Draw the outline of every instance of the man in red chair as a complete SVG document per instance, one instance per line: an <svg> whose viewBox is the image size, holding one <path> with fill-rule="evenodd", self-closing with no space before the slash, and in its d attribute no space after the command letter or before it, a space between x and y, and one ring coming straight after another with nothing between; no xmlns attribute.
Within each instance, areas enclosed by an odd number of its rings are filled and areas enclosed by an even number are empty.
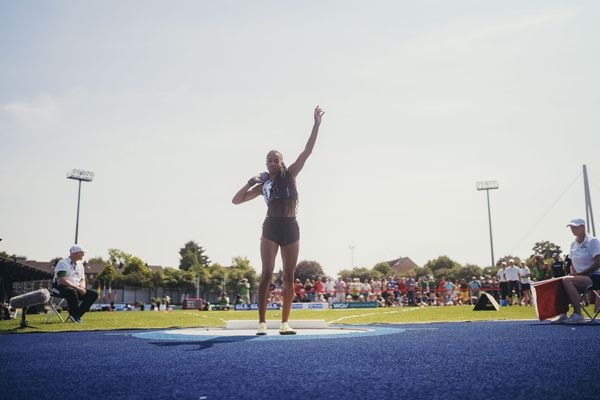
<svg viewBox="0 0 600 400"><path fill-rule="evenodd" d="M576 240L571 244L570 253L570 258L572 261L570 275L564 277L562 282L570 302L573 306L573 314L567 318L566 313L560 315L550 322L555 323L578 324L587 322L581 313L580 292L592 284L596 287L600 287L600 239L586 234L585 224L585 220L581 219L574 219L568 224Z"/></svg>

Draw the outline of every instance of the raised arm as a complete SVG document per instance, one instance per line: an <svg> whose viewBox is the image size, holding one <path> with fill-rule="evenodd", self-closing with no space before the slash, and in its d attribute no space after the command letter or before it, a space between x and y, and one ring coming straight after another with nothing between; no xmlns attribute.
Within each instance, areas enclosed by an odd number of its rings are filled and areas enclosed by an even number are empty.
<svg viewBox="0 0 600 400"><path fill-rule="evenodd" d="M302 169L308 157L312 152L315 145L322 117L324 113L321 108L317 106L314 111L314 123L311 134L305 147L304 151L300 154L295 162L288 167L288 172L295 178Z"/></svg>

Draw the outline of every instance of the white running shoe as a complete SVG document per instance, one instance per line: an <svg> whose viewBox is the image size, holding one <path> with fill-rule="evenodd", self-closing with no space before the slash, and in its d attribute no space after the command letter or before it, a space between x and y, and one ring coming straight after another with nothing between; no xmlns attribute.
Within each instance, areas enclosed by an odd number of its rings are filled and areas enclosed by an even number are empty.
<svg viewBox="0 0 600 400"><path fill-rule="evenodd" d="M263 336L263 335L267 335L267 326L265 322L261 322L260 324L259 322L258 329L256 335Z"/></svg>
<svg viewBox="0 0 600 400"><path fill-rule="evenodd" d="M566 324L582 324L586 322L586 319L580 314L574 313L565 321L563 322Z"/></svg>
<svg viewBox="0 0 600 400"><path fill-rule="evenodd" d="M550 321L551 324L564 324L567 319L568 319L566 313L563 313L552 319Z"/></svg>
<svg viewBox="0 0 600 400"><path fill-rule="evenodd" d="M289 326L288 322L282 322L280 326L279 333L282 335L294 335L297 333Z"/></svg>

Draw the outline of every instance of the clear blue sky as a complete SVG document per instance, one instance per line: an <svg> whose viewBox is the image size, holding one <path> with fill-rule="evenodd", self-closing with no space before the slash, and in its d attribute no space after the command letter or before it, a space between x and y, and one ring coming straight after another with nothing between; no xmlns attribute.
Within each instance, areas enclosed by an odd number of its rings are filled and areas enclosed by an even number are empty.
<svg viewBox="0 0 600 400"><path fill-rule="evenodd" d="M263 170L266 152L277 148L290 163L302 149L311 130L313 106L320 104L326 112L315 150L299 177L301 240L300 259L318 260L329 274L351 266L350 245L355 245L354 265L371 267L377 262L407 255L419 264L444 254L462 263L489 264L490 257L485 194L474 189L476 180L498 179L501 189L491 192L495 255L528 256L535 240L551 240L566 249L572 238L565 224L570 218L585 216L581 171L583 163L589 166L593 202L600 204L600 114L597 107L600 101L600 4L593 1L419 1L301 1L193 1L159 2L145 1L49 2L0 0L0 126L1 160L0 250L43 261L64 254L74 239L77 184L65 177L73 167L96 172L95 181L83 186L79 241L95 256L106 256L108 248L118 248L137 255L151 264L178 266L178 249L189 239L202 244L211 260L228 266L233 256L248 256L253 266L260 268L258 245L265 206L260 198L241 206L232 205L230 199L249 177Z"/></svg>

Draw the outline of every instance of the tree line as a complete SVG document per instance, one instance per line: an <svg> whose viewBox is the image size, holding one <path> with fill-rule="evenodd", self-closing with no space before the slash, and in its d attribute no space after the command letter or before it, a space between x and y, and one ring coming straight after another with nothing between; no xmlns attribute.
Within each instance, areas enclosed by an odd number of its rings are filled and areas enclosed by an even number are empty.
<svg viewBox="0 0 600 400"><path fill-rule="evenodd" d="M189 241L179 250L180 260L178 269L169 267L153 270L139 257L118 249L108 249L108 258L96 257L88 261L92 263L104 265L103 271L90 284L118 288L124 286L146 288L170 288L188 291L199 289L201 294L227 291L231 297L239 291L239 282L245 277L253 289L258 288L259 276L246 257L234 257L230 265L225 266L218 263L212 263L205 253L205 249L194 241ZM461 264L445 255L428 261L424 266L415 268L411 272L415 278L432 276L436 281L443 278L455 281L469 280L473 277L494 276L502 262L512 258L518 263L522 260L519 256L506 255L498 259L496 265L483 268L473 264ZM344 280L357 277L364 281L398 275L388 263L382 261L371 268L361 267L341 270L337 275ZM548 241L541 241L534 244L531 255L524 260L533 271L538 266L534 257L540 258L549 264L553 263L552 254L556 253L560 255L562 251L560 246ZM306 279L326 278L323 268L317 261L303 260L298 263L295 278L304 283ZM279 274L275 274L276 283L281 283L282 278ZM2 252L7 260L15 257ZM52 260L57 263L60 256Z"/></svg>
<svg viewBox="0 0 600 400"><path fill-rule="evenodd" d="M118 249L108 249L108 260L98 257L90 259L89 263L97 263L105 265L104 269L95 279L95 285L117 287L121 286L154 288L156 292L160 288L170 288L188 291L199 289L201 295L208 293L215 293L223 291L234 294L239 291L239 283L243 277L255 288L258 284L258 276L246 257L233 257L231 265L225 266L218 263L212 263L205 254L205 250L194 241L189 241L179 250L180 258L179 269L170 267L153 270L139 257Z"/></svg>

